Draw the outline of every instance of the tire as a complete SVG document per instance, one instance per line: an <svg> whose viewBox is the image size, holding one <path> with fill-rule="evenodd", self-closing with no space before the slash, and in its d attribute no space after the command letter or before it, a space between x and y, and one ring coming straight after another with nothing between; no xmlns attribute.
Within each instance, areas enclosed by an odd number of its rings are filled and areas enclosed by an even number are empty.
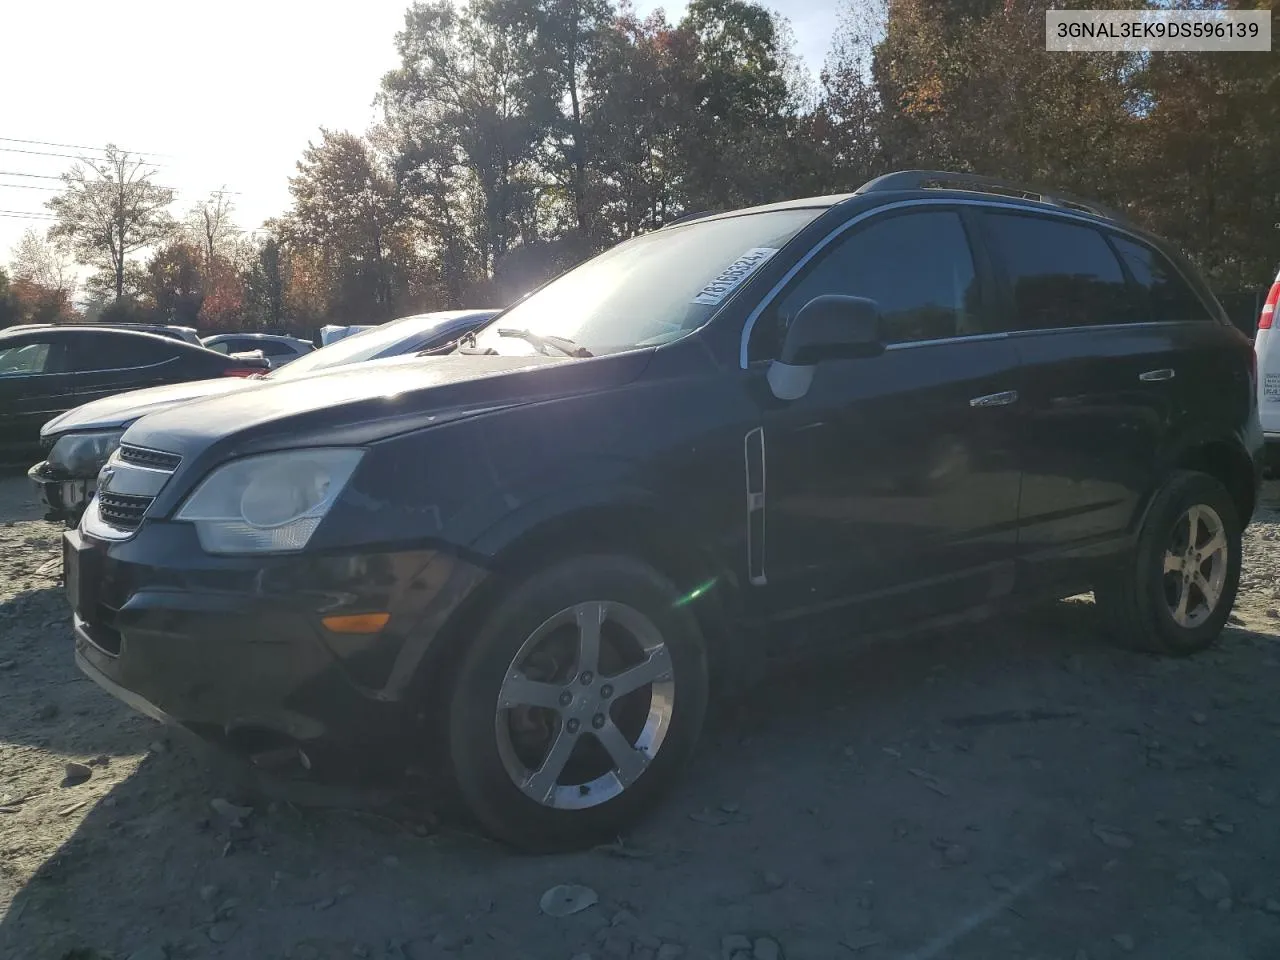
<svg viewBox="0 0 1280 960"><path fill-rule="evenodd" d="M705 646L695 618L680 602L680 593L671 582L641 560L619 555L590 555L568 559L527 577L507 591L484 622L458 665L447 710L447 746L453 783L470 813L496 838L534 853L576 849L615 839L671 786L693 753L708 705L708 673ZM600 638L594 671L589 639L594 631ZM558 762L563 769L559 777L546 775ZM626 694L621 688L647 680Z"/></svg>
<svg viewBox="0 0 1280 960"><path fill-rule="evenodd" d="M1113 639L1125 646L1163 655L1184 656L1203 651L1217 640L1234 604L1242 563L1241 524L1235 504L1222 484L1209 475L1189 470L1172 472L1149 506L1134 552L1114 578L1095 587L1095 599ZM1188 561L1187 538L1193 512L1202 562ZM1216 547L1215 520L1225 546ZM1184 606L1178 606L1185 590L1189 599ZM1215 592L1216 602L1203 602ZM1186 578L1193 578L1189 592Z"/></svg>

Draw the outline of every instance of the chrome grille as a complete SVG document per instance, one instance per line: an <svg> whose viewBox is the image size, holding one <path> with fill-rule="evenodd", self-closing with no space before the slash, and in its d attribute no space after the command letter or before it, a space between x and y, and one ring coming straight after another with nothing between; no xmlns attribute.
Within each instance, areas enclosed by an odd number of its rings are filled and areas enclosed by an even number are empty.
<svg viewBox="0 0 1280 960"><path fill-rule="evenodd" d="M180 464L182 459L180 455L130 445L122 444L119 449L120 458L123 462L158 470L173 472Z"/></svg>
<svg viewBox="0 0 1280 960"><path fill-rule="evenodd" d="M116 494L108 492L98 492L98 510L103 521L120 530L134 531L138 529L147 509L153 501L153 497Z"/></svg>

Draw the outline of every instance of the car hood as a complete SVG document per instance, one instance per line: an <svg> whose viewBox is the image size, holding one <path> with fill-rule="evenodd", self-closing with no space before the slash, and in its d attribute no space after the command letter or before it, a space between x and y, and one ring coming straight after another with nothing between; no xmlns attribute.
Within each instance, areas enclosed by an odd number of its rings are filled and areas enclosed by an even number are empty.
<svg viewBox="0 0 1280 960"><path fill-rule="evenodd" d="M136 390L99 399L75 408L52 419L40 431L43 440L65 433L121 428L143 416L171 406L193 400L232 392L262 383L258 380L228 377L217 379L185 382Z"/></svg>
<svg viewBox="0 0 1280 960"><path fill-rule="evenodd" d="M641 373L654 352L649 350L589 359L468 354L398 358L337 368L327 375L275 382L262 379L253 390L231 392L171 407L144 417L127 430L124 442L194 458L216 447L219 457L270 449L323 444L363 444L461 417L627 383Z"/></svg>

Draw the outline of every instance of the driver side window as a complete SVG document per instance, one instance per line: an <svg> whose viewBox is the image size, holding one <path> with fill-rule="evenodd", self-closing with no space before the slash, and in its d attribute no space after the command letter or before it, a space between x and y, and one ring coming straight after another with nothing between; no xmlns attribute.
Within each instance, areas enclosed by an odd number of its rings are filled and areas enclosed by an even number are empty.
<svg viewBox="0 0 1280 960"><path fill-rule="evenodd" d="M887 344L948 338L990 332L982 317L978 278L962 220L957 212L946 210L890 215L853 228L848 236L838 239L805 268L762 317L757 329L768 331L759 346L753 336L751 360L774 358L787 328L799 309L818 295L835 294L863 297L876 301L880 311L883 340Z"/></svg>

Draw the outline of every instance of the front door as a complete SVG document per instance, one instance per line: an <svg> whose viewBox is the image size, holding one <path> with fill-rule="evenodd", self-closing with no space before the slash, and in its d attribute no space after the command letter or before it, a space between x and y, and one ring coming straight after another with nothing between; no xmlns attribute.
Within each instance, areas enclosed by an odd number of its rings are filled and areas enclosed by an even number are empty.
<svg viewBox="0 0 1280 960"><path fill-rule="evenodd" d="M993 329L983 269L977 269L964 218L955 208L880 215L854 227L819 256L761 317L759 335L776 342L795 313L814 296L836 293L870 298L880 306L885 353L872 359L823 361L817 365L810 391L798 401L772 403L757 439L747 438L762 445L765 466L763 548L752 560L776 618L785 620L823 612L835 614L827 621L846 636L974 606L1008 591L1012 585L1020 474L1016 451L1017 357L1009 341ZM752 355L768 355L768 348L757 344ZM764 362L747 375L763 377Z"/></svg>

